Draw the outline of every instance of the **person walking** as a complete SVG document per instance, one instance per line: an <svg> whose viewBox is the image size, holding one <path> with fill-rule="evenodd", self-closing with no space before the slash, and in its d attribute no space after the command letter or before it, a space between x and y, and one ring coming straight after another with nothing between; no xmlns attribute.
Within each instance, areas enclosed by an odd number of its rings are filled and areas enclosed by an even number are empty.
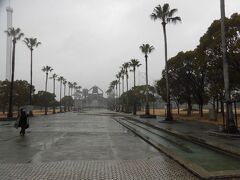
<svg viewBox="0 0 240 180"><path fill-rule="evenodd" d="M20 111L19 126L20 128L21 126L20 136L24 136L25 134L25 128L26 130L29 126L27 116L26 110L25 109L21 109Z"/></svg>

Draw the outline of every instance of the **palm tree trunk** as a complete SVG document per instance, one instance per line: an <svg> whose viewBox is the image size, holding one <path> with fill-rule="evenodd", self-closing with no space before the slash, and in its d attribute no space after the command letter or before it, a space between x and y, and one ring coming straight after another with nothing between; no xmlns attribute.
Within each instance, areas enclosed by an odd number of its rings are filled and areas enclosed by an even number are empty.
<svg viewBox="0 0 240 180"><path fill-rule="evenodd" d="M48 72L46 72L46 76L45 87L45 92L47 92L47 84L48 76Z"/></svg>
<svg viewBox="0 0 240 180"><path fill-rule="evenodd" d="M136 82L135 71L136 70L134 66L133 70L134 76L134 88L136 86Z"/></svg>
<svg viewBox="0 0 240 180"><path fill-rule="evenodd" d="M124 77L122 77L122 93L124 93Z"/></svg>
<svg viewBox="0 0 240 180"><path fill-rule="evenodd" d="M128 93L128 74L126 74L126 81L127 91Z"/></svg>
<svg viewBox="0 0 240 180"><path fill-rule="evenodd" d="M223 68L224 82L225 92L226 110L226 131L229 133L234 133L238 132L237 126L236 126L233 115L232 104L230 95L229 84L229 73L228 62L226 56L226 46L225 27L225 0L221 0L220 2L221 6L221 32L222 44L223 62Z"/></svg>
<svg viewBox="0 0 240 180"><path fill-rule="evenodd" d="M117 97L118 92L117 89L117 85L116 83L114 87L115 91L115 97L114 95L115 99L115 106L114 110L117 111L117 99L118 95Z"/></svg>
<svg viewBox="0 0 240 180"><path fill-rule="evenodd" d="M12 74L10 86L9 97L9 108L7 117L10 118L14 117L13 116L12 109L12 105L13 101L12 103L13 90L14 78L15 62L15 48L16 42L13 41L13 45L12 56Z"/></svg>
<svg viewBox="0 0 240 180"><path fill-rule="evenodd" d="M179 107L180 109L179 104L179 103L177 103L177 107L178 114L179 116L180 111Z"/></svg>
<svg viewBox="0 0 240 180"><path fill-rule="evenodd" d="M29 103L31 106L32 102L32 75L33 77L32 72L32 66L33 68L32 61L32 56L33 50L31 50L31 57L30 70L30 90Z"/></svg>
<svg viewBox="0 0 240 180"><path fill-rule="evenodd" d="M116 90L116 97L118 97L118 86L117 88L118 84L117 83L115 88Z"/></svg>
<svg viewBox="0 0 240 180"><path fill-rule="evenodd" d="M60 81L60 102L59 100L60 104L60 112L62 112L62 107L61 103L62 97L62 81Z"/></svg>
<svg viewBox="0 0 240 180"><path fill-rule="evenodd" d="M64 98L66 94L65 95L66 91L66 85L64 85Z"/></svg>
<svg viewBox="0 0 240 180"><path fill-rule="evenodd" d="M53 80L53 92L55 96L55 77ZM56 112L55 102L54 101L53 108L53 114L57 113Z"/></svg>
<svg viewBox="0 0 240 180"><path fill-rule="evenodd" d="M66 84L64 84L64 96L65 98L66 88ZM64 112L66 112L66 105L64 103Z"/></svg>
<svg viewBox="0 0 240 180"><path fill-rule="evenodd" d="M146 68L146 101L145 114L147 115L151 114L149 112L149 100L148 95L149 97L148 84L148 65L147 60L148 56L146 54L145 58Z"/></svg>
<svg viewBox="0 0 240 180"><path fill-rule="evenodd" d="M133 111L133 115L136 115L137 108L136 107L136 101L134 96L134 102ZM134 78L134 91L135 89L136 83L135 70L136 70L134 66L133 68Z"/></svg>
<svg viewBox="0 0 240 180"><path fill-rule="evenodd" d="M121 87L120 89L121 85L121 81L119 77L119 99L121 95Z"/></svg>
<svg viewBox="0 0 240 180"><path fill-rule="evenodd" d="M31 54L31 58L30 67L30 88L29 101L29 105L32 105L32 75L33 77L32 73L32 69L33 65L32 66L32 61L33 57L32 59L33 50L31 48L31 52L30 50ZM33 114L31 110L29 113L29 116L33 116Z"/></svg>
<svg viewBox="0 0 240 180"><path fill-rule="evenodd" d="M163 22L162 24L163 26L164 39L165 53L165 62L166 76L165 74L166 78L166 82L167 96L167 111L166 120L170 121L173 120L171 112L171 106L170 97L169 82L168 69L168 65L167 60L168 62L167 51L167 42L166 27L166 23Z"/></svg>
<svg viewBox="0 0 240 180"><path fill-rule="evenodd" d="M129 102L128 95L125 97L127 97L127 101L126 110L127 114L129 111ZM126 75L126 79L127 91L128 93L128 80L129 76L128 78L128 73Z"/></svg>

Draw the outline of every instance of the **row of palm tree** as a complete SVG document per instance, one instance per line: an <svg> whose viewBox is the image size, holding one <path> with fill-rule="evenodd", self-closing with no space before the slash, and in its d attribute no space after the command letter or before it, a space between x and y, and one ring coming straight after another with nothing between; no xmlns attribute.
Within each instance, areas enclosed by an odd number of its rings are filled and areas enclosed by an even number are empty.
<svg viewBox="0 0 240 180"><path fill-rule="evenodd" d="M9 94L9 106L7 118L12 118L13 116L12 108L13 94L13 88L15 72L15 57L16 43L24 37L24 33L23 32L22 33L20 28L16 28L12 27L5 31L10 38L11 36L12 42L12 55L11 74L11 78ZM29 97L29 105L32 105L32 96L33 90L32 79L33 75L32 71L33 63L33 50L38 47L41 43L42 42L38 42L37 38L25 38L23 41L30 50L30 78ZM32 112L30 112L30 115L32 115Z"/></svg>
<svg viewBox="0 0 240 180"><path fill-rule="evenodd" d="M56 97L56 93L55 89L56 85L56 80L59 81L60 85L60 112L62 112L62 108L61 101L64 96L65 98L66 94L66 92L67 84L69 89L68 94L68 96L73 96L73 95L76 91L81 89L81 86L77 86L77 83L75 82L70 82L66 80L63 76L58 75L55 73L51 74L53 75L49 77L49 73L53 71L53 69L52 67L47 65L42 68L42 70L46 75L45 86L45 90L47 93L48 79L52 79L53 81L53 93ZM53 111L54 115L56 113L55 108L56 110L55 104L53 107ZM62 96L62 89L63 91L63 97ZM75 92L72 91L75 90Z"/></svg>
<svg viewBox="0 0 240 180"><path fill-rule="evenodd" d="M154 8L153 12L150 16L151 19L155 21L159 19L162 25L164 38L165 56L165 61L166 79L167 99L167 113L166 120L169 121L173 120L171 112L170 94L169 89L168 67L167 63L168 59L167 53L168 55L167 46L167 40L166 25L170 23L176 24L177 22L181 22L181 18L179 16L175 16L178 10L174 8L175 9L170 9L169 3L165 3L163 6L159 5ZM109 89L114 89L115 85L117 90L117 85L119 85L119 98L120 96L120 80L122 77L122 93L124 93L124 77L126 74L126 78L127 92L128 90L128 69L130 66L135 67L133 68L134 76L134 88L136 84L135 79L135 68L139 66L138 62L135 65L127 63L124 63L121 68L121 70L116 76L118 84L115 80L111 83ZM148 56L154 49L154 47L148 44L143 44L140 48L141 52L145 55L146 73L146 102L145 115L149 115L149 104L148 97L149 93L148 88ZM134 109L134 114L136 114L136 112Z"/></svg>
<svg viewBox="0 0 240 180"><path fill-rule="evenodd" d="M128 83L129 77L129 73L128 75L129 69L134 75L134 86L136 85L135 74L136 68L140 66L141 65L139 61L136 59L132 59L128 62L126 62L120 67L120 71L116 74L116 77L117 79L111 82L109 87L111 88L109 89L114 89L114 87L116 91L115 92L114 94L118 97L120 97L125 91L124 85L125 75L126 77L126 86L127 92L129 89ZM120 88L121 84L121 78L122 80L122 93ZM116 90L118 90L119 88L119 91ZM133 69L130 69L131 68Z"/></svg>
<svg viewBox="0 0 240 180"><path fill-rule="evenodd" d="M9 94L9 105L7 117L12 119L13 115L12 108L13 108L12 103L13 105L13 88L15 72L15 55L16 43L24 37L24 33L22 32L20 28L16 28L12 27L5 31L10 38L11 36L12 42L12 55L11 74L11 78ZM33 77L33 51L42 43L37 40L37 38L25 38L23 41L27 47L30 51L30 77L29 98L29 105L32 105L33 85L32 83ZM68 83L69 89L69 96L71 95L72 97L73 93L73 89L78 90L76 89L81 89L81 86L77 86L77 82L71 83L72 82L67 82L66 79L61 76L56 76L58 75L54 73L50 78L53 79L53 92L55 96L55 82L57 79L60 83L61 88L60 89L60 102L61 104L62 94L62 85L64 85L64 98L66 95L66 86ZM49 66L43 66L42 71L46 73L45 89L46 93L48 89L48 85L49 73L53 71L53 68ZM53 112L55 113L55 106ZM30 112L30 115L32 115L32 112Z"/></svg>
<svg viewBox="0 0 240 180"><path fill-rule="evenodd" d="M122 77L122 95L124 92L124 79L126 75L126 79L127 93L128 91L128 81L129 77L128 72L130 67L131 68L130 71L133 72L134 86L133 88L135 88L136 84L136 68L142 65L140 63L137 59L131 59L130 62L127 62L122 65L120 71L116 76L117 80L115 80L111 82L109 87L109 91L115 91L114 94L117 94L117 88L119 84L119 89L120 90L120 80ZM154 47L148 44L144 44L139 47L141 51L145 56L146 72L146 88L147 86L146 93L146 103L145 114L148 115L149 115L149 111L148 90L148 56L154 49ZM136 114L136 106L134 102L133 114ZM120 92L119 90L119 95L118 97L120 97L121 93Z"/></svg>

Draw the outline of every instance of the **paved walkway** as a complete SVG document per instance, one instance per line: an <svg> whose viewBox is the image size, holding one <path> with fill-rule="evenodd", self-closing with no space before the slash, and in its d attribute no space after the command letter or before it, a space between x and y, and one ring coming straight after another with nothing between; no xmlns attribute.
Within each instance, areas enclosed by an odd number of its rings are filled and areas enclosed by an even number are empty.
<svg viewBox="0 0 240 180"><path fill-rule="evenodd" d="M85 179L92 180L105 179L110 180L114 179L118 180L133 179L141 180L172 179L184 179L198 179L184 168L137 137L112 119L111 114L106 111L94 111L85 113L69 113L45 116L35 117L30 120L30 129L28 129L25 137L19 137L19 130L13 129L13 122L0 122L0 180L23 180L27 179L31 180L64 179L70 180Z"/></svg>

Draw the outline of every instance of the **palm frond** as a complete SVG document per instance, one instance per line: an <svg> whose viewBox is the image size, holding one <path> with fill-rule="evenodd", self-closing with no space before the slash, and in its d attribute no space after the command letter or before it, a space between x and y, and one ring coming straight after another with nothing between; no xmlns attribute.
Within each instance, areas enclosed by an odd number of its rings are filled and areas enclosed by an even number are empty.
<svg viewBox="0 0 240 180"><path fill-rule="evenodd" d="M170 10L170 7L168 3L165 3L162 8L162 10L164 14L168 14Z"/></svg>
<svg viewBox="0 0 240 180"><path fill-rule="evenodd" d="M154 12L158 15L161 15L163 12L162 7L163 6L159 5L158 6L154 8Z"/></svg>
<svg viewBox="0 0 240 180"><path fill-rule="evenodd" d="M41 42L37 42L36 44L36 48L37 47L42 44Z"/></svg>
<svg viewBox="0 0 240 180"><path fill-rule="evenodd" d="M19 34L21 30L19 29L21 28L18 28L15 30L16 34Z"/></svg>
<svg viewBox="0 0 240 180"><path fill-rule="evenodd" d="M154 8L153 13L150 15L151 19L155 21L155 20L159 19L161 20L163 25L167 25L165 24L170 23L176 24L177 22L181 22L181 18L179 17L173 17L175 13L176 14L178 10L176 8L174 9L170 9L170 7L168 3L165 3L163 6L159 5L158 6Z"/></svg>
<svg viewBox="0 0 240 180"><path fill-rule="evenodd" d="M63 75L62 77L61 75L60 78L59 76L57 80L59 81L63 81L64 79Z"/></svg>
<svg viewBox="0 0 240 180"><path fill-rule="evenodd" d="M8 35L6 36L11 36L10 32L7 30L3 31Z"/></svg>
<svg viewBox="0 0 240 180"><path fill-rule="evenodd" d="M178 10L179 9L174 8L176 9L171 9L168 14L169 19L170 18L174 16L174 14L176 14Z"/></svg>
<svg viewBox="0 0 240 180"><path fill-rule="evenodd" d="M39 42L38 43L37 38L25 38L23 41L27 46L30 50L33 50L34 47L39 47L37 46L41 44L41 42Z"/></svg>
<svg viewBox="0 0 240 180"><path fill-rule="evenodd" d="M16 40L20 40L24 35L24 33L17 33L15 38Z"/></svg>
<svg viewBox="0 0 240 180"><path fill-rule="evenodd" d="M149 45L150 44L142 44L144 45L140 46L140 50L141 50L143 54L147 55L153 51L154 49L154 47Z"/></svg>
<svg viewBox="0 0 240 180"><path fill-rule="evenodd" d="M182 21L181 18L182 17L176 16L178 17L169 18L168 17L167 22L175 24Z"/></svg>
<svg viewBox="0 0 240 180"><path fill-rule="evenodd" d="M27 45L29 44L29 38L26 38L22 41Z"/></svg>
<svg viewBox="0 0 240 180"><path fill-rule="evenodd" d="M158 17L157 14L154 13L153 12L150 16L151 19L155 21L159 18Z"/></svg>
<svg viewBox="0 0 240 180"><path fill-rule="evenodd" d="M58 75L54 73L54 74L51 76L55 78L59 76Z"/></svg>
<svg viewBox="0 0 240 180"><path fill-rule="evenodd" d="M149 51L150 54L153 50L155 50L154 46L150 46L148 51Z"/></svg>

